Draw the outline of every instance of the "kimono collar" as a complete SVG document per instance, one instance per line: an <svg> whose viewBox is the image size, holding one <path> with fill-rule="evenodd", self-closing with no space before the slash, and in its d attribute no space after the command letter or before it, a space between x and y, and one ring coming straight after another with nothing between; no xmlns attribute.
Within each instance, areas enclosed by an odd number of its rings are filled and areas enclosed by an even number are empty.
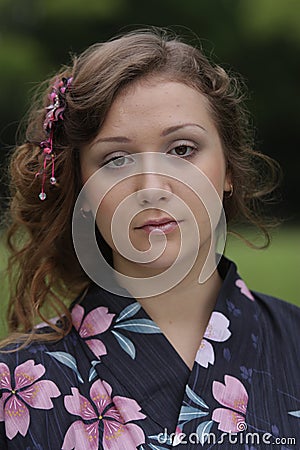
<svg viewBox="0 0 300 450"><path fill-rule="evenodd" d="M237 273L236 265L222 256L218 269L223 281L213 312L197 355L192 372L188 367L154 321L148 316L139 303L124 290L122 295L113 294L92 283L87 294L81 303L75 303L72 308L73 324L81 339L81 343L90 361L93 375L105 380L113 380L114 386L124 395L135 398L147 415L159 425L163 423L170 430L175 429L177 417L187 385L194 387L194 380L199 379L199 371L204 372L200 378L203 389L209 385L211 377L217 378L222 375L214 362L222 360L234 367L239 368L240 361L236 356L249 351L249 335L257 336L253 326L247 328L247 318L256 315L254 297Z"/></svg>

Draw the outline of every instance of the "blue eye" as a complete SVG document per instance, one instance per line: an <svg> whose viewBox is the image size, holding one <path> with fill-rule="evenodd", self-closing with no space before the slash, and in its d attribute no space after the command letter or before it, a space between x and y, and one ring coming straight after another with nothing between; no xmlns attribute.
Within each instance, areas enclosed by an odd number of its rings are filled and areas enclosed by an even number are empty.
<svg viewBox="0 0 300 450"><path fill-rule="evenodd" d="M175 156L179 157L183 157L187 158L193 155L194 153L197 149L195 147L188 145L182 144L173 148L169 153Z"/></svg>

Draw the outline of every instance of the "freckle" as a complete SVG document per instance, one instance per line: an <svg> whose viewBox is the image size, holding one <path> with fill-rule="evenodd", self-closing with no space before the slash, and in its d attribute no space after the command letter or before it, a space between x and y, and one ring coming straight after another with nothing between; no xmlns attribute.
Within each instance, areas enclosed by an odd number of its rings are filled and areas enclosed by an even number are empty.
<svg viewBox="0 0 300 450"><path fill-rule="evenodd" d="M169 324L172 325L173 321L171 320L169 320Z"/></svg>

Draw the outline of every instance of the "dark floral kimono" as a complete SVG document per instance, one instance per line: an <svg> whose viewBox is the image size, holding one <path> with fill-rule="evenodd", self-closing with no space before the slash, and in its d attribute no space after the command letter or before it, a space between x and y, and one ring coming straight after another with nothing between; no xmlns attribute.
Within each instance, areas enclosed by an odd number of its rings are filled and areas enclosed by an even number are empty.
<svg viewBox="0 0 300 450"><path fill-rule="evenodd" d="M294 306L274 298L249 291L237 272L234 264L223 258L219 266L223 285L191 370L187 366L158 327L132 297L109 293L93 284L83 301L72 305L73 329L67 337L56 343L34 343L21 351L0 355L0 450L165 450L175 447L182 450L219 448L252 450L277 448L283 450L300 448L300 310Z"/></svg>

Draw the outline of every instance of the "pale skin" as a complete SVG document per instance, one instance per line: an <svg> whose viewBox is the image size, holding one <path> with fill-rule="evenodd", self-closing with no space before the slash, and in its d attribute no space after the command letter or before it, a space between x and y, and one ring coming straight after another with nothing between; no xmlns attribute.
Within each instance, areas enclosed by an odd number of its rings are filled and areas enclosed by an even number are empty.
<svg viewBox="0 0 300 450"><path fill-rule="evenodd" d="M153 152L162 152L182 158L189 156L189 161L201 169L214 186L221 200L225 192L230 190L230 176L226 171L226 164L220 138L210 113L207 99L199 92L182 83L169 81L158 77L136 82L117 96L112 105L98 135L91 144L83 148L80 155L82 179L84 184L93 173L108 162L107 174L126 171L126 157L131 154ZM204 237L195 264L187 276L176 286L166 292L147 298L139 298L130 284L123 286L135 296L150 317L155 321L186 364L191 369L222 284L219 273L216 269L205 283L199 284L198 277L208 251L210 239L207 216L198 199L183 183L154 173L146 173L122 181L117 188L113 188L102 201L96 217L96 223L101 233L112 248L114 268L121 273L133 277L148 277L164 271L174 262L180 247L180 233L178 227L166 234L167 244L163 255L154 261L145 264L130 261L118 253L111 238L110 229L111 220L115 210L122 200L133 193L138 205L148 205L149 209L140 211L128 225L130 239L134 247L141 251L149 249L149 235L142 226L148 220L162 218L165 205L171 204L175 195L181 198L192 211ZM177 220L182 220L182 229L188 229L189 221L179 209ZM187 246L183 258L188 257L190 250ZM162 188L166 194L161 195Z"/></svg>

